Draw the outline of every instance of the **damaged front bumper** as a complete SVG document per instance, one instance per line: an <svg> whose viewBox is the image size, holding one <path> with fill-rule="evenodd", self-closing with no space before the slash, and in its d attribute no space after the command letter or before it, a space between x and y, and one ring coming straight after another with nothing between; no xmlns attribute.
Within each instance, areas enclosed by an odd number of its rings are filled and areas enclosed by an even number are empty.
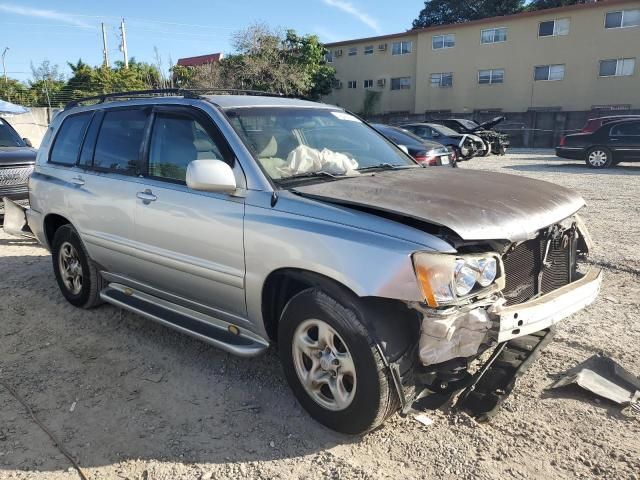
<svg viewBox="0 0 640 480"><path fill-rule="evenodd" d="M421 309L423 316L419 349L420 362L425 366L439 364L460 357L473 357L491 344L504 342L552 327L556 323L591 304L597 297L602 279L602 270L593 268L580 278L571 283L549 293L520 304L505 307L503 299L496 297L486 300L481 303L457 309L449 309L442 312L429 309Z"/></svg>

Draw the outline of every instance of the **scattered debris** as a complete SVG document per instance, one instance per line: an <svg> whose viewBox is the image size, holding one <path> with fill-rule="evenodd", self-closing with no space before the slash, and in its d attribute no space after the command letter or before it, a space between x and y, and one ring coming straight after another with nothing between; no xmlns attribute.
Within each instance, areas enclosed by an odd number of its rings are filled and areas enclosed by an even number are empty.
<svg viewBox="0 0 640 480"><path fill-rule="evenodd" d="M428 417L424 414L418 414L414 416L415 420L425 426L430 426L435 422L430 418Z"/></svg>
<svg viewBox="0 0 640 480"><path fill-rule="evenodd" d="M576 383L582 388L602 397L624 406L630 406L640 411L640 379L635 377L619 364L602 353L598 353L565 373L549 388L557 388Z"/></svg>
<svg viewBox="0 0 640 480"><path fill-rule="evenodd" d="M77 401L74 401L71 406L69 410L69 412L73 412L74 411L77 404Z"/></svg>

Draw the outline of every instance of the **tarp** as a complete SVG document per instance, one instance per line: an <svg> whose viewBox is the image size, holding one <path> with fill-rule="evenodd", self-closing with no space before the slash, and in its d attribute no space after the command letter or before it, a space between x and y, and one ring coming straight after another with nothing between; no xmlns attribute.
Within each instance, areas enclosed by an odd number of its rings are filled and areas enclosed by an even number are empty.
<svg viewBox="0 0 640 480"><path fill-rule="evenodd" d="M15 115L27 113L29 112L29 109L0 99L0 115Z"/></svg>

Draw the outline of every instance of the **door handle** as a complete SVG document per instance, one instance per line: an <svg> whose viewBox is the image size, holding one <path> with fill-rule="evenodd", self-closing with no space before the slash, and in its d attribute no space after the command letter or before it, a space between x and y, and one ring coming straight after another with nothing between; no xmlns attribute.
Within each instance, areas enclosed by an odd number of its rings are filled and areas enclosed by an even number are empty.
<svg viewBox="0 0 640 480"><path fill-rule="evenodd" d="M85 182L80 176L71 178L71 182L76 185L81 186L82 186L86 183Z"/></svg>
<svg viewBox="0 0 640 480"><path fill-rule="evenodd" d="M156 200L157 198L152 192L150 189L147 189L143 192L137 192L136 197L144 201L143 202L143 203L148 204L151 202Z"/></svg>

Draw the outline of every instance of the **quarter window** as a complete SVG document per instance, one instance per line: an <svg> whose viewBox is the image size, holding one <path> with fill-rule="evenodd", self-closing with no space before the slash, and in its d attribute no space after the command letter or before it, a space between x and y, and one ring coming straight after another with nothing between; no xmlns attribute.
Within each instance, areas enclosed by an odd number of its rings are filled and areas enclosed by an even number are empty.
<svg viewBox="0 0 640 480"><path fill-rule="evenodd" d="M550 81L563 80L565 73L565 65L546 65L542 66L535 66L534 77L534 81Z"/></svg>
<svg viewBox="0 0 640 480"><path fill-rule="evenodd" d="M353 80L354 81L348 81L348 88L353 89L357 88L357 81Z"/></svg>
<svg viewBox="0 0 640 480"><path fill-rule="evenodd" d="M348 56L356 56L357 54L357 47L352 47L348 49Z"/></svg>
<svg viewBox="0 0 640 480"><path fill-rule="evenodd" d="M189 163L195 160L225 160L219 148L200 123L192 118L161 113L156 115L150 144L148 172L149 176L184 182L186 178L186 171Z"/></svg>
<svg viewBox="0 0 640 480"><path fill-rule="evenodd" d="M412 41L402 41L398 42L394 42L392 46L392 55L401 55L408 54L412 52Z"/></svg>
<svg viewBox="0 0 640 480"><path fill-rule="evenodd" d="M391 90L401 90L410 89L411 87L411 78L409 77L400 77L398 78L392 78L391 81Z"/></svg>
<svg viewBox="0 0 640 480"><path fill-rule="evenodd" d="M622 28L640 26L640 9L635 9L633 10L627 10L611 12L606 13L605 22L605 28L609 29L616 28Z"/></svg>
<svg viewBox="0 0 640 480"><path fill-rule="evenodd" d="M453 81L453 73L435 73L431 74L430 81L432 87L443 88L447 88L452 87Z"/></svg>
<svg viewBox="0 0 640 480"><path fill-rule="evenodd" d="M97 139L94 156L94 168L105 169L126 173L135 173L137 170L141 147L148 114L143 109L134 109L130 110L115 110L106 112Z"/></svg>
<svg viewBox="0 0 640 480"><path fill-rule="evenodd" d="M507 39L507 28L503 27L497 28L485 29L481 31L481 44L487 44L505 42Z"/></svg>
<svg viewBox="0 0 640 480"><path fill-rule="evenodd" d="M436 35L432 37L432 47L434 50L437 49L451 48L455 46L455 34L447 34L445 35Z"/></svg>
<svg viewBox="0 0 640 480"><path fill-rule="evenodd" d="M635 66L635 58L628 58L624 59L613 59L600 61L599 75L602 77L615 76L631 76L634 74Z"/></svg>
<svg viewBox="0 0 640 480"><path fill-rule="evenodd" d="M374 49L373 45L368 45L370 46L365 46L363 52L364 55L371 55L374 53Z"/></svg>
<svg viewBox="0 0 640 480"><path fill-rule="evenodd" d="M539 37L554 36L559 36L568 35L569 31L570 24L570 20L568 18L539 22Z"/></svg>
<svg viewBox="0 0 640 480"><path fill-rule="evenodd" d="M50 154L49 161L53 163L68 165L75 165L77 161L85 133L94 112L87 112L67 117L64 121L57 135L52 149Z"/></svg>
<svg viewBox="0 0 640 480"><path fill-rule="evenodd" d="M489 69L485 70L480 70L478 73L478 84L500 84L504 83L504 69Z"/></svg>
<svg viewBox="0 0 640 480"><path fill-rule="evenodd" d="M367 80L364 80L364 87L365 89L372 88L373 86L373 80L371 79Z"/></svg>

